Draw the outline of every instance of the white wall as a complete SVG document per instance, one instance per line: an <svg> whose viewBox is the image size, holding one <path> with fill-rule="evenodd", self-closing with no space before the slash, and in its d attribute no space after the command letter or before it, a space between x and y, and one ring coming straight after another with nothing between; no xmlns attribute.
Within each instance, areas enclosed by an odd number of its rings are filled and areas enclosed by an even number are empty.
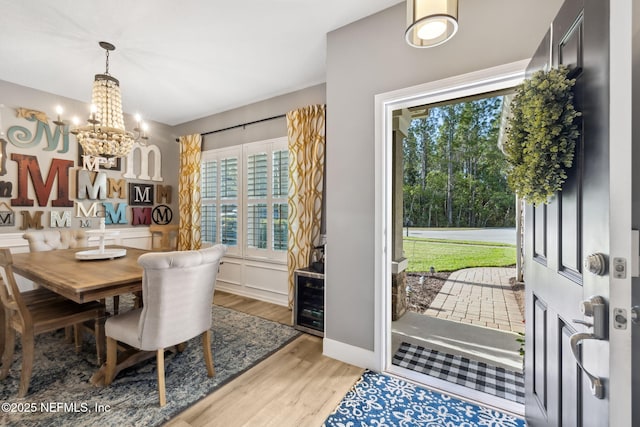
<svg viewBox="0 0 640 427"><path fill-rule="evenodd" d="M403 40L406 15L404 2L372 16L329 33L327 43L327 237L325 354L353 363L361 364L368 359L365 353L373 351L376 338L374 331L374 264L379 257L374 252L373 230L374 226L374 95L379 94L528 58L532 54L562 2L558 0L533 1L489 0L460 0L460 30L454 38L444 45L431 49L410 48Z"/></svg>

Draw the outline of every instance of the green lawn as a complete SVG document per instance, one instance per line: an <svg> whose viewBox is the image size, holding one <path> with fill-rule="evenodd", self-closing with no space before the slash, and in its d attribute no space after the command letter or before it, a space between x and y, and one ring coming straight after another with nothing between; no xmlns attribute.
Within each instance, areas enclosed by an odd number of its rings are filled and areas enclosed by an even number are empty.
<svg viewBox="0 0 640 427"><path fill-rule="evenodd" d="M405 256L409 261L408 272L420 272L429 271L432 265L436 271L453 271L470 267L485 267L490 266L501 267L515 265L516 255L516 250L514 245L484 242L458 241L439 239L404 237L403 247Z"/></svg>

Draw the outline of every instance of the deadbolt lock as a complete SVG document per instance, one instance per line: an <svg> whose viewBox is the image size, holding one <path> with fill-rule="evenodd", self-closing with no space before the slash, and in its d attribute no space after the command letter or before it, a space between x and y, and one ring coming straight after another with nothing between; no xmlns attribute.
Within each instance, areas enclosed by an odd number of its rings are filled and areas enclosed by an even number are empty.
<svg viewBox="0 0 640 427"><path fill-rule="evenodd" d="M585 269L593 274L600 276L604 276L607 272L607 255L600 253L595 253L587 256L585 260L584 265Z"/></svg>

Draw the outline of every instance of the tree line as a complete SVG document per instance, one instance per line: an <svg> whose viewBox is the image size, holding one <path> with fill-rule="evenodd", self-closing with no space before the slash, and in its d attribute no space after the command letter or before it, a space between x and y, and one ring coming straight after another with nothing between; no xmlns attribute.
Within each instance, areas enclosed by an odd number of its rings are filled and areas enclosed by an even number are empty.
<svg viewBox="0 0 640 427"><path fill-rule="evenodd" d="M412 120L407 136L403 142L404 172L404 211L405 225L420 227L512 227L515 223L515 195L507 185L506 172L508 165L505 157L498 147L498 141L502 100L501 96L457 103L429 108L427 116Z"/></svg>

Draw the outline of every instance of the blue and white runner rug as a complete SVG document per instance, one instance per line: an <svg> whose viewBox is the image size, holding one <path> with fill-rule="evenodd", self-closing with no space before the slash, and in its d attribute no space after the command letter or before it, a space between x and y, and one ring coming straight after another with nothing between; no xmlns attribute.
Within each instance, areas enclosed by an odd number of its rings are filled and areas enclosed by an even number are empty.
<svg viewBox="0 0 640 427"><path fill-rule="evenodd" d="M366 370L362 377L345 396L334 412L326 419L324 427L397 427L421 426L432 427L442 426L449 427L474 427L479 426L502 427L523 427L527 424L523 419L471 403L415 385L400 379Z"/></svg>

